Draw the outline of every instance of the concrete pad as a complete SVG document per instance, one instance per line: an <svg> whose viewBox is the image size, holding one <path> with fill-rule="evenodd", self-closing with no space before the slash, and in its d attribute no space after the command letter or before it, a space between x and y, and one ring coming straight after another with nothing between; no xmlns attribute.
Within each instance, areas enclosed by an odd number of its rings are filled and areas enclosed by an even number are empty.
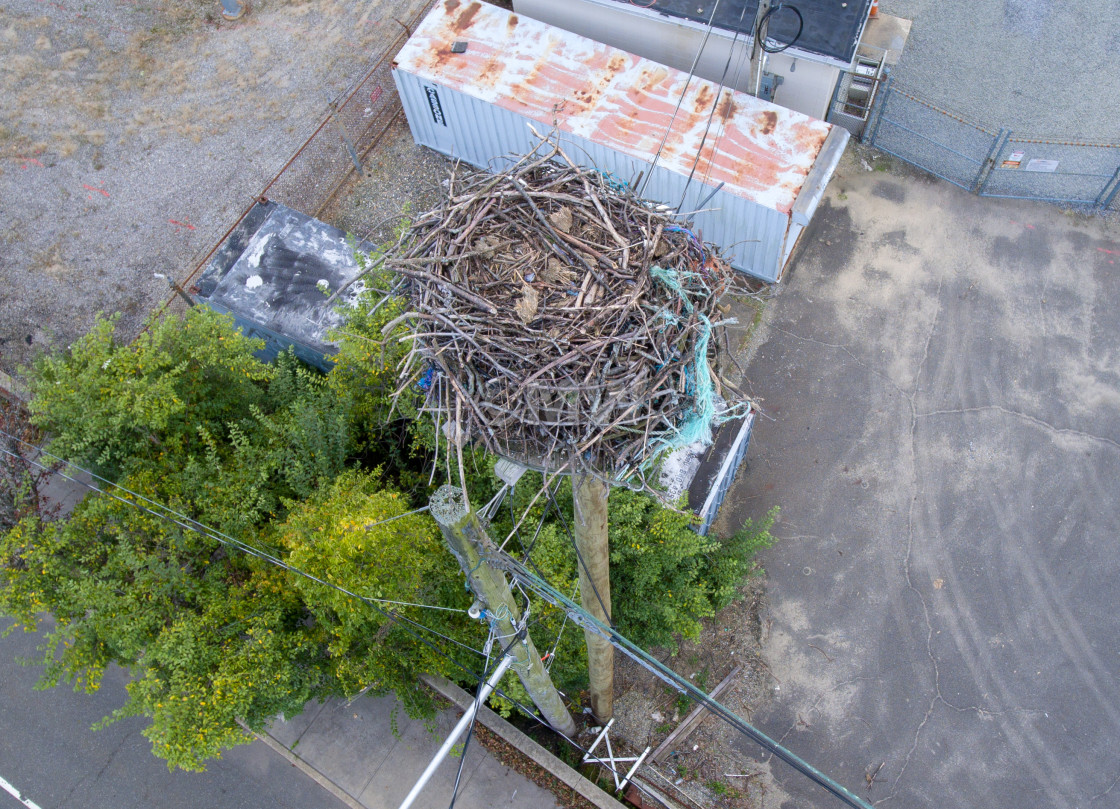
<svg viewBox="0 0 1120 809"><path fill-rule="evenodd" d="M382 763L364 791L358 797L360 802L371 809L396 809L415 783L459 718L459 713L443 712L436 718L434 735L420 722L412 721L402 729L401 738L390 754ZM449 755L439 766L414 804L415 809L447 809L462 758ZM472 742L467 749L460 784L460 792L467 788L475 771L489 755L477 742ZM513 778L524 779L516 774L511 774Z"/></svg>
<svg viewBox="0 0 1120 809"><path fill-rule="evenodd" d="M456 809L521 809L525 807L540 809L557 806L555 796L490 757L485 757L474 771L465 789L460 790L460 795L455 804Z"/></svg>
<svg viewBox="0 0 1120 809"><path fill-rule="evenodd" d="M303 734L313 723L325 707L325 703L310 702L305 705L303 712L291 718L278 717L268 729L270 734L282 744L290 749L298 742Z"/></svg>
<svg viewBox="0 0 1120 809"><path fill-rule="evenodd" d="M294 752L351 795L358 798L379 768L398 744L398 738L392 734L391 717L395 709L404 723L404 714L394 699L363 698L349 705L344 701L327 703L300 737L299 743Z"/></svg>
<svg viewBox="0 0 1120 809"><path fill-rule="evenodd" d="M1115 740L1120 734L1120 651L1114 616L1120 593L1120 497L1120 309L1120 231L1102 220L1071 215L1044 204L982 199L903 167L869 172L849 153L817 214L794 272L768 306L759 345L746 370L746 390L762 398L767 416L757 423L746 465L724 506L724 528L780 504L779 542L761 557L769 575L770 609L762 619L764 652L774 675L772 700L753 713L761 729L875 805L907 807L976 806L1001 809L1035 806L1104 807L1116 801ZM836 801L784 765L777 765L766 806L837 806ZM883 763L874 784L865 777Z"/></svg>

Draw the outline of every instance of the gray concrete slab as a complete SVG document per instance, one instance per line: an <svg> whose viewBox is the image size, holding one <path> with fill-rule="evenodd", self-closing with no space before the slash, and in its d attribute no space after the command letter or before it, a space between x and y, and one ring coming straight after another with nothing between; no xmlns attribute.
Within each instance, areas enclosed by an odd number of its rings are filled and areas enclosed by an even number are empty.
<svg viewBox="0 0 1120 809"><path fill-rule="evenodd" d="M356 798L360 796L372 777L399 744L402 736L413 726L393 699L359 699L352 703L340 700L326 704L301 736L294 752ZM399 717L401 737L395 736L392 729L392 718L395 713Z"/></svg>
<svg viewBox="0 0 1120 809"><path fill-rule="evenodd" d="M795 270L769 306L759 345L747 368L747 389L762 398L769 419L759 419L746 465L720 516L727 526L781 504L777 545L763 555L771 602L763 621L764 652L774 675L774 699L753 715L763 730L878 806L1115 807L1120 788L1114 749L1120 730L1120 647L1113 608L1120 597L1120 498L1120 314L1115 305L1120 288L1120 231L1099 220L1071 216L1046 205L981 199L906 169L868 172L849 154L815 220ZM834 806L840 804L779 763L769 801L775 806ZM882 764L869 790L865 775Z"/></svg>
<svg viewBox="0 0 1120 809"><path fill-rule="evenodd" d="M492 758L487 757L481 760L455 803L456 809L519 809L523 807L544 807L554 805L556 800L554 795L531 782L527 782ZM448 803L447 799L439 804L439 795L435 793L432 797L435 806L441 809Z"/></svg>
<svg viewBox="0 0 1120 809"><path fill-rule="evenodd" d="M304 733L326 707L325 703L311 702L304 707L303 712L289 719L282 717L278 718L269 728L269 733L278 741L290 749L294 749Z"/></svg>
<svg viewBox="0 0 1120 809"><path fill-rule="evenodd" d="M345 809L343 804L260 742L231 750L210 765L206 773L169 772L165 762L152 756L150 742L141 734L147 723L141 718L126 719L94 732L90 727L124 703L126 674L116 667L108 670L100 690L94 694L75 692L66 686L46 691L33 690L42 669L17 664L16 657L34 657L38 636L20 631L0 640L0 776L42 808L117 807L121 809L211 809L218 806L250 809ZM18 807L16 800L0 792L0 806ZM9 619L0 619L0 630L10 626Z"/></svg>
<svg viewBox="0 0 1120 809"><path fill-rule="evenodd" d="M358 800L370 809L395 809L413 787L418 777L431 760L446 736L459 718L458 712L443 712L435 719L435 735L422 722L410 721L402 726L399 741L377 770ZM414 803L415 809L444 809L448 807L461 762L460 792L467 790L474 774L489 754L474 740L466 749L465 756L450 756L444 759ZM496 796L476 793L485 801ZM514 775L513 779L531 784L521 776Z"/></svg>

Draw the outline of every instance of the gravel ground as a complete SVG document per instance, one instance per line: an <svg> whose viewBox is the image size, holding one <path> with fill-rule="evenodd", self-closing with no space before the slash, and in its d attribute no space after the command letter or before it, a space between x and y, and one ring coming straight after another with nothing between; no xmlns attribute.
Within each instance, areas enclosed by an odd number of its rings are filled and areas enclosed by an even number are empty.
<svg viewBox="0 0 1120 809"><path fill-rule="evenodd" d="M442 155L414 142L406 121L402 115L388 130L366 161L364 176L341 191L334 206L323 214L324 220L370 243L379 245L395 240L399 227L410 217L435 207L443 191L443 183L449 176L454 164Z"/></svg>
<svg viewBox="0 0 1120 809"><path fill-rule="evenodd" d="M1044 138L1120 142L1120 83L1117 79L1116 55L1120 52L1120 2L1116 0L1073 0L1064 4L1043 0L983 0L967 4L909 0L882 0L882 12L913 20L910 37L900 62L894 71L896 79L932 100L980 124L993 128L1006 127L1018 134Z"/></svg>
<svg viewBox="0 0 1120 809"><path fill-rule="evenodd" d="M255 0L250 13L237 23L220 20L217 0L126 0L93 4L70 0L0 0L0 259L0 369L12 372L46 347L66 345L89 329L97 312L121 312L120 335L127 338L138 332L148 312L167 297L167 286L152 273L183 276L310 133L333 99L350 85L401 30L394 18L406 20L424 5L420 0L383 0L350 4L341 0Z"/></svg>
<svg viewBox="0 0 1120 809"><path fill-rule="evenodd" d="M654 787L684 803L723 809L767 809L780 806L785 795L759 761L762 751L745 752L738 731L710 714L695 730L670 750L658 765L645 764L640 772ZM738 664L741 668L718 701L748 721L754 709L768 700L775 682L760 652L770 628L759 619L766 607L765 582L762 577L750 579L741 591L741 598L705 624L700 642L683 642L675 655L664 652L658 655L663 663L710 693ZM622 654L616 655L616 698L612 742L617 750L621 741L633 756L648 746L655 749L696 706Z"/></svg>

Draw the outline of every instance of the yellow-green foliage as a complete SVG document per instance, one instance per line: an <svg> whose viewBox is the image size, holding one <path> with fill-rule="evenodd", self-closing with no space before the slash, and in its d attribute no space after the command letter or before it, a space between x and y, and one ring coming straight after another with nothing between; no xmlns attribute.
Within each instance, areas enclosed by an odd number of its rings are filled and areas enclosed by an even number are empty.
<svg viewBox="0 0 1120 809"><path fill-rule="evenodd" d="M292 566L365 598L467 609L471 602L456 563L444 545L438 527L427 514L404 515L413 508L399 493L382 488L378 473L349 472L292 512L276 532ZM306 605L328 636L332 670L342 690L349 695L365 689L377 694L395 690L414 715L424 711L430 700L419 684L419 675L426 672L462 678L461 670L411 636L407 630L358 599L305 577L293 579ZM463 614L387 603L381 607L478 648L486 635ZM448 650L448 643L440 641L440 649Z"/></svg>
<svg viewBox="0 0 1120 809"><path fill-rule="evenodd" d="M64 352L43 356L31 373L32 420L52 434L52 450L68 459L118 473L123 462L155 456L164 451L180 452L196 439L197 427L220 429L226 422L245 417L248 405L261 402L276 368L257 361L252 353L263 345L260 340L249 340L232 328L230 318L196 306L183 317L155 322L131 344L121 345L113 338L116 318L98 319L92 330Z"/></svg>
<svg viewBox="0 0 1120 809"><path fill-rule="evenodd" d="M398 366L411 345L399 339L407 333L407 326L399 324L386 333L382 332L405 311L405 300L388 295L391 277L368 263L373 260L356 251L359 264L371 271L364 277L367 287L354 303L341 309L347 319L344 326L331 332L341 344L327 383L334 394L347 403L350 409L351 427L359 444L380 454L394 455L385 445L386 441L395 443L398 439L393 434L391 412L396 419L415 417L416 393L407 386L394 410L392 396L397 387Z"/></svg>
<svg viewBox="0 0 1120 809"><path fill-rule="evenodd" d="M247 556L227 556L217 543L113 498L102 497L85 499L68 520L42 524L29 518L0 539L0 608L28 628L35 627L44 610L54 615L42 648L43 687L70 681L77 689L96 690L106 667L113 662L132 669L127 702L106 721L137 715L148 716L153 750L173 767L201 769L224 748L246 740L238 719L259 730L279 712L298 713L306 701L324 688L324 643L302 623L306 612L289 587L277 584L277 571ZM166 496L147 480L136 476L125 483L138 494L154 498Z"/></svg>
<svg viewBox="0 0 1120 809"><path fill-rule="evenodd" d="M753 554L775 541L768 531L775 517L773 513L757 524L750 522L730 538L702 537L690 529L691 515L663 507L648 495L618 489L610 494L611 591L625 595L616 601L614 617L622 633L641 646L664 646L675 649L679 638L696 640L702 628L699 620L712 616L730 603L740 585L754 569Z"/></svg>

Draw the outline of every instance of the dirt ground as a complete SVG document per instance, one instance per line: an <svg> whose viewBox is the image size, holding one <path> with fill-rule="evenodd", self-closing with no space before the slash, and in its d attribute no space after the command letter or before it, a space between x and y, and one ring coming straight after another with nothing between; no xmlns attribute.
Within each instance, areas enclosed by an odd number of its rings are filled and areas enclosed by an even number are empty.
<svg viewBox="0 0 1120 809"><path fill-rule="evenodd" d="M110 3L85 3L74 0L1 0L0 5L0 291L0 369L11 373L44 348L68 344L89 329L97 312L120 313L122 338L137 333L149 311L168 296L167 284L153 273L182 277L310 133L337 98L401 31L400 25L424 5L416 0L382 0L356 3L339 0L254 0L247 15L235 23L221 20L217 0L126 0Z"/></svg>
<svg viewBox="0 0 1120 809"><path fill-rule="evenodd" d="M391 126L366 161L364 176L352 178L337 196L336 201L322 216L325 221L374 245L381 245L394 240L400 227L410 218L435 206L443 192L443 184L453 169L453 162L433 151L415 143L407 124L402 117Z"/></svg>
<svg viewBox="0 0 1120 809"><path fill-rule="evenodd" d="M726 677L735 672L729 686L717 698L720 703L748 721L755 707L767 699L776 682L760 652L766 626L759 621L766 602L764 577L756 576L743 588L742 597L714 618L704 622L704 631L699 641L682 643L675 656L664 650L656 655L663 663L709 693ZM710 714L695 730L666 753L658 764L644 764L639 772L646 781L684 806L740 808L764 806L769 781L755 761L730 745L735 731ZM694 703L621 654L616 657L616 701L612 740L617 748L622 741L633 755L648 747L656 748L695 707Z"/></svg>

